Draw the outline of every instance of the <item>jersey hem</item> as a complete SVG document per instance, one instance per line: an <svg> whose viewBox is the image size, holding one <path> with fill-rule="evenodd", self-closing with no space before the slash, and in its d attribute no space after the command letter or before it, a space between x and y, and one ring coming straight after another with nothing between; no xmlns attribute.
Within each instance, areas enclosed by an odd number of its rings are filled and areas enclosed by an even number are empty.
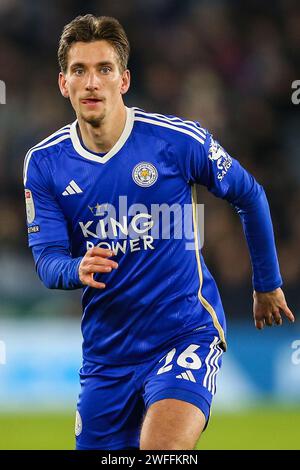
<svg viewBox="0 0 300 470"><path fill-rule="evenodd" d="M83 361L90 362L100 365L116 365L125 366L130 365L141 364L150 361L155 358L158 354L166 349L171 348L179 341L187 336L195 334L197 328L195 325L193 328L188 330L181 334L172 338L165 343L159 346L150 354L145 355L145 357L138 360L129 360L125 362L122 361L122 355L119 357L115 357L99 355L96 356L92 355L87 355L83 354L82 357ZM218 337L220 341L220 346L225 353L227 349L227 343L223 344L222 338L220 336L218 330L214 326L212 322L205 331L210 331L210 325L214 335Z"/></svg>

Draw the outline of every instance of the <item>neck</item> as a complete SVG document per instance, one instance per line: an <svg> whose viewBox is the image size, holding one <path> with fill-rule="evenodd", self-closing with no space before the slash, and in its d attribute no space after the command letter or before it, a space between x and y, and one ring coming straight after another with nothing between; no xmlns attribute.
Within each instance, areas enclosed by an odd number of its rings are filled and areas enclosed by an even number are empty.
<svg viewBox="0 0 300 470"><path fill-rule="evenodd" d="M98 127L94 127L85 121L78 115L78 121L79 129L83 142L87 149L97 153L107 153L116 143L119 139L125 127L127 114L124 102L116 111L112 111L109 116L105 117L101 122Z"/></svg>

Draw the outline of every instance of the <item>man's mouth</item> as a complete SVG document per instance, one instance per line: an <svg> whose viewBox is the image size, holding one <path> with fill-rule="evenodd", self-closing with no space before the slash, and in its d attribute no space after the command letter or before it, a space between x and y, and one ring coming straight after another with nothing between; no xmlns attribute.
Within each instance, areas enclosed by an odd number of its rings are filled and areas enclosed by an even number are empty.
<svg viewBox="0 0 300 470"><path fill-rule="evenodd" d="M85 98L87 99L83 99L80 101L84 104L89 104L91 105L96 104L104 100L100 99L94 98Z"/></svg>

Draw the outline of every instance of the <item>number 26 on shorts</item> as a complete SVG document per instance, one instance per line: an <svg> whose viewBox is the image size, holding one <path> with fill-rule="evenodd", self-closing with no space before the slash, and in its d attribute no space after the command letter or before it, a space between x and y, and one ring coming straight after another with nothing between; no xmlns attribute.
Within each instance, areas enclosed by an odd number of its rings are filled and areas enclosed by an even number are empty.
<svg viewBox="0 0 300 470"><path fill-rule="evenodd" d="M201 346L195 344L191 344L178 356L177 360L177 364L182 367L186 369L200 369L202 365L201 360L195 351ZM170 352L159 361L160 362L165 359L164 365L158 370L157 375L167 372L172 370L173 366L172 362L174 357L176 353L176 348L173 348Z"/></svg>

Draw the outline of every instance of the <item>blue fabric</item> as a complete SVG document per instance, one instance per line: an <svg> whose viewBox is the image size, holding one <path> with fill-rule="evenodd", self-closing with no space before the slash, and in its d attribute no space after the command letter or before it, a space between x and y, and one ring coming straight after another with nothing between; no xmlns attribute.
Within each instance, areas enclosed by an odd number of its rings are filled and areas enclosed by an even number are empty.
<svg viewBox="0 0 300 470"><path fill-rule="evenodd" d="M215 196L225 199L235 207L242 219L253 266L253 283L256 290L272 290L281 285L281 281L269 209L263 189L247 171L221 147L209 132L196 123L169 116L147 113L137 109L128 109L124 135L111 151L101 157L83 147L73 123L31 150L26 157L24 171L28 216L29 245L33 248L38 274L49 288L73 289L81 286L78 277L78 265L87 250L95 246L113 249L119 267L111 272L94 274L95 279L106 284L106 289L96 289L84 285L82 297L83 356L85 360L103 364L132 364L141 363L155 356L163 345L203 325L216 325L216 334L223 338L226 330L225 316L216 284L201 255L195 252L195 236L192 223L184 224L192 221L191 195L195 184L205 185ZM184 212L185 218L181 219L172 216L167 227L162 227L160 214L156 209L164 204L176 208L179 214ZM167 228L171 236L165 236ZM211 311L216 316L213 322Z"/></svg>
<svg viewBox="0 0 300 470"><path fill-rule="evenodd" d="M84 361L80 374L81 391L79 397L77 409L80 416L81 425L78 429L76 440L77 449L94 449L106 450L123 449L127 447L138 447L142 420L146 411L150 406L158 401L169 398L176 399L192 404L201 410L208 421L213 397L216 391L216 379L222 363L222 350L220 346L220 341L215 334L214 329L204 329L178 338L160 351L156 357L141 364L112 366Z"/></svg>
<svg viewBox="0 0 300 470"><path fill-rule="evenodd" d="M276 251L274 236L269 206L264 190L262 189L258 197L253 201L235 207L242 221L244 231L249 248L253 272L252 280L254 289L260 292L268 292L280 287L282 283Z"/></svg>
<svg viewBox="0 0 300 470"><path fill-rule="evenodd" d="M80 257L73 259L70 254L69 245L68 241L59 241L50 245L46 244L34 245L32 248L34 258L37 272L40 278L43 282L45 286L51 289L61 289L70 290L82 287L82 284L79 278L79 274L78 270L82 257Z"/></svg>

